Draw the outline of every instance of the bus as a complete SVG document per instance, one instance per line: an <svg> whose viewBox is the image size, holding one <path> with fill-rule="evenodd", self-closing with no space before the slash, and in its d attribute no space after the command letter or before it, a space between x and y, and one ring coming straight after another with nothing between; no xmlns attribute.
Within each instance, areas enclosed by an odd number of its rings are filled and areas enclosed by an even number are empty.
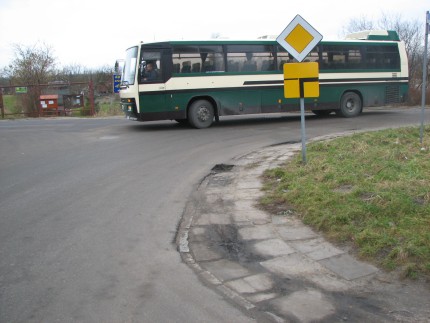
<svg viewBox="0 0 430 323"><path fill-rule="evenodd" d="M254 40L243 40L239 41L220 39L201 41L174 41L143 43L127 49L122 72L120 95L121 108L128 119L140 121L171 120L188 124L196 128L207 128L224 116L288 112L299 110L298 99L284 99L284 86L283 65L294 61L293 57L273 39L262 38ZM317 115L324 116L334 113L346 118L358 116L365 107L393 105L405 101L408 93L408 64L405 46L395 31L368 31L349 35L345 40L331 41L322 41L309 53L303 62L319 62L320 97L305 99L305 109Z"/></svg>

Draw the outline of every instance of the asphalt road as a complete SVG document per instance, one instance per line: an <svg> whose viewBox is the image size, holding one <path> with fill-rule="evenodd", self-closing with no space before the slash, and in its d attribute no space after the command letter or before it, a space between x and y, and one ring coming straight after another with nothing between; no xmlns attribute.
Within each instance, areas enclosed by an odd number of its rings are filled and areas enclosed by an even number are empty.
<svg viewBox="0 0 430 323"><path fill-rule="evenodd" d="M249 322L256 318L250 317L214 291L202 284L190 268L181 261L175 242L175 234L187 199L200 181L214 165L268 145L289 141L300 141L300 118L296 115L273 116L233 117L225 119L208 129L198 130L185 127L169 121L138 123L120 118L102 119L44 119L9 121L0 121L0 322ZM369 110L359 117L351 119L310 117L305 120L307 138L349 130L359 130L420 124L420 109Z"/></svg>

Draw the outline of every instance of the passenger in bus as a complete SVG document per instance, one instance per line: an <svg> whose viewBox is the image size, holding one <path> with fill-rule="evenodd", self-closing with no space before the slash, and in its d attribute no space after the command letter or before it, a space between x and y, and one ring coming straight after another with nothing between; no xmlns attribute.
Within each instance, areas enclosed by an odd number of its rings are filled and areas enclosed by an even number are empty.
<svg viewBox="0 0 430 323"><path fill-rule="evenodd" d="M154 67L153 63L147 63L144 74L143 81L153 81L157 79L158 78L158 74Z"/></svg>
<svg viewBox="0 0 430 323"><path fill-rule="evenodd" d="M243 66L242 71L256 71L257 69L256 62L252 60L253 54L249 52L247 52L246 55L247 60L245 61Z"/></svg>

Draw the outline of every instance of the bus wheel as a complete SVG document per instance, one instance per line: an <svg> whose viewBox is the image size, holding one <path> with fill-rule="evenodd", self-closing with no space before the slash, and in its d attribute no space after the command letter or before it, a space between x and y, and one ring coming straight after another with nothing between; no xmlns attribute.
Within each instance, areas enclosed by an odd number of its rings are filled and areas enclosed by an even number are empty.
<svg viewBox="0 0 430 323"><path fill-rule="evenodd" d="M203 100L198 100L193 102L190 107L188 113L188 118L190 125L196 128L205 128L210 127L213 122L214 116L214 109L212 105L209 101Z"/></svg>
<svg viewBox="0 0 430 323"><path fill-rule="evenodd" d="M336 110L336 114L343 117L347 118L354 117L358 116L362 111L362 101L360 97L357 93L353 92L347 92L342 96L340 104L340 109Z"/></svg>

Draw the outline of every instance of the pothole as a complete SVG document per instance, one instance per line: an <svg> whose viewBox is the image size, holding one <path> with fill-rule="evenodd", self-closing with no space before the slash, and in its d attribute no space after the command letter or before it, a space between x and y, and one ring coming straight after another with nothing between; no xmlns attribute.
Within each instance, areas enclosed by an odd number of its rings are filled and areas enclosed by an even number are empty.
<svg viewBox="0 0 430 323"><path fill-rule="evenodd" d="M235 165L223 164L216 164L211 170L211 172L215 173L228 172L232 170L234 166Z"/></svg>

